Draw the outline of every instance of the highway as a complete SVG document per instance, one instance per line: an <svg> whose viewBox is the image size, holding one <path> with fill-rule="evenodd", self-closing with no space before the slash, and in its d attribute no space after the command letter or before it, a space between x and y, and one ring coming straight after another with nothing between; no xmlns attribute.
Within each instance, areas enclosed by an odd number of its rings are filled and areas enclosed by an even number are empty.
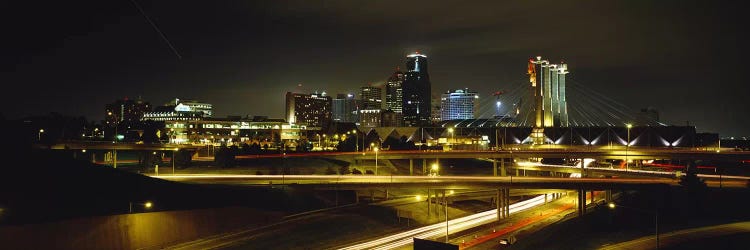
<svg viewBox="0 0 750 250"><path fill-rule="evenodd" d="M413 243L413 238L427 239L437 237L446 234L446 223L442 222L399 233L390 235L339 249L341 250L364 249L392 249L404 246ZM447 224L447 230L449 234L460 232L475 227L497 221L497 210L493 209L488 211L478 213L460 218L449 220ZM549 201L559 196L559 194L547 194L540 195L530 199L515 203L510 205L510 214L516 213L541 205L545 204L545 195Z"/></svg>
<svg viewBox="0 0 750 250"><path fill-rule="evenodd" d="M504 177L482 176L383 176L361 175L226 175L193 174L189 175L160 175L151 177L180 182L211 184L244 185L303 185L321 188L364 189L377 187L386 188L425 188L448 189L487 189L504 187L517 188L552 189L575 189L602 190L615 188L628 189L641 189L664 188L668 185L678 185L677 180L669 179L617 178L569 178L547 177L520 177L508 176Z"/></svg>

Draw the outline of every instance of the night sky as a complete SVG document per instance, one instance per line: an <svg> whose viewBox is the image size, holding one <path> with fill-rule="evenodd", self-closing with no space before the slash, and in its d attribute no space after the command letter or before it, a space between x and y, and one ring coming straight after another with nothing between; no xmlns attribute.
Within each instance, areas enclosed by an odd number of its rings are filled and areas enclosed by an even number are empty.
<svg viewBox="0 0 750 250"><path fill-rule="evenodd" d="M405 55L417 50L428 56L433 95L454 88L472 88L488 99L494 90L508 90L526 81L526 62L531 56L541 55L554 61L565 60L572 72L569 78L634 109L653 107L660 111L663 123L696 125L699 132L718 132L725 136L750 135L750 111L746 41L743 37L744 8L734 1L423 1L152 1L136 0L173 45L180 57L171 49L130 0L107 1L21 1L3 4L0 16L3 26L0 46L3 117L12 118L56 112L68 115L83 115L92 120L103 120L105 104L121 97L141 98L159 106L174 97L198 99L213 104L216 116L237 115L265 115L276 118L283 117L285 91L326 91L330 94L352 92L369 83L382 83L399 66L403 67Z"/></svg>

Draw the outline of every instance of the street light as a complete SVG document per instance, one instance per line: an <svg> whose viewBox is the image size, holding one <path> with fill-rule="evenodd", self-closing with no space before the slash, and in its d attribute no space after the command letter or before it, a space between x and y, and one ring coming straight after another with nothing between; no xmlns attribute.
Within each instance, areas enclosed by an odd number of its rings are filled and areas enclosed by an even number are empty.
<svg viewBox="0 0 750 250"><path fill-rule="evenodd" d="M373 149L375 153L375 175L378 175L378 151L379 151L378 147L374 147L374 149Z"/></svg>
<svg viewBox="0 0 750 250"><path fill-rule="evenodd" d="M452 147L452 146L455 142L454 134L454 130L451 126L451 128L448 128L448 132L450 133L452 138L451 141L452 141L450 145L451 145L451 149Z"/></svg>
<svg viewBox="0 0 750 250"><path fill-rule="evenodd" d="M626 166L626 172L627 172L629 167L628 160L628 153L630 142L630 129L632 128L632 124L628 124L630 123L626 124L627 130L627 134L626 151L626 156L625 160Z"/></svg>
<svg viewBox="0 0 750 250"><path fill-rule="evenodd" d="M41 134L44 133L44 129L39 129L38 134L38 141L41 141Z"/></svg>
<svg viewBox="0 0 750 250"><path fill-rule="evenodd" d="M144 205L142 206L146 209L148 209L152 208L153 204L152 202L148 201L144 202L146 203L136 203L136 205ZM129 202L129 213L133 213L133 202Z"/></svg>
<svg viewBox="0 0 750 250"><path fill-rule="evenodd" d="M638 208L625 206L616 204L614 202L610 202L607 206L611 209L615 209L616 207L620 207L630 209L639 212L649 214L654 214L655 224L655 231L656 245L656 249L659 249L659 241L658 220L658 210L651 211Z"/></svg>
<svg viewBox="0 0 750 250"><path fill-rule="evenodd" d="M433 163L431 167L431 169L434 173L435 176L439 175L439 165L437 163Z"/></svg>

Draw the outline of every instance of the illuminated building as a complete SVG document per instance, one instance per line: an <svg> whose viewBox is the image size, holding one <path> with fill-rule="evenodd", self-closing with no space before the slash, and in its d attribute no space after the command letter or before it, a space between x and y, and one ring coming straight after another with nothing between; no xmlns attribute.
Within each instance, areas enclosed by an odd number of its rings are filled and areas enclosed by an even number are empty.
<svg viewBox="0 0 750 250"><path fill-rule="evenodd" d="M332 99L332 120L336 122L357 122L358 103L353 94L337 94L336 98Z"/></svg>
<svg viewBox="0 0 750 250"><path fill-rule="evenodd" d="M428 72L428 63L425 55L417 53L408 55L406 63L407 69L403 83L403 98L402 105L404 121L404 126L422 126L430 124L431 108L431 85Z"/></svg>
<svg viewBox="0 0 750 250"><path fill-rule="evenodd" d="M199 112L203 113L203 117L208 118L212 117L212 104L204 103L193 100L183 100L176 98L167 106L171 104L175 105L175 111L194 112Z"/></svg>
<svg viewBox="0 0 750 250"><path fill-rule="evenodd" d="M129 122L140 121L144 114L145 113L151 111L151 105L147 102L143 102L140 98L137 100L131 100L127 98L117 100L113 103L107 104L105 107L105 121L107 125L112 125L122 122Z"/></svg>
<svg viewBox="0 0 750 250"><path fill-rule="evenodd" d="M200 120L212 117L212 104L204 103L193 100L182 100L177 98L162 106L156 107L153 111L144 113L142 120L161 121L179 121Z"/></svg>
<svg viewBox="0 0 750 250"><path fill-rule="evenodd" d="M398 70L391 75L386 82L386 105L385 109L394 111L394 117L396 124L395 126L402 126L403 122L403 88L402 86L405 79L405 74Z"/></svg>
<svg viewBox="0 0 750 250"><path fill-rule="evenodd" d="M208 118L203 120L185 121L166 121L165 125L168 131L169 139L169 143L186 144L236 145L242 143L251 144L256 143L263 146L275 147L281 143L288 145L295 146L295 142L305 138L306 131L313 129L303 125L288 124L282 119L266 119L262 120L254 119L228 118L224 119Z"/></svg>
<svg viewBox="0 0 750 250"><path fill-rule="evenodd" d="M381 122L381 109L362 109L364 110L360 110L359 119L360 117L359 125L363 127L373 128L374 127L379 127Z"/></svg>
<svg viewBox="0 0 750 250"><path fill-rule="evenodd" d="M382 109L382 89L378 87L370 86L364 86L360 88L360 95L361 105L362 105L361 109L375 110L376 109Z"/></svg>
<svg viewBox="0 0 750 250"><path fill-rule="evenodd" d="M306 94L287 92L286 97L286 116L287 120L290 124L294 124L318 127L325 127L330 122L332 114L331 109L332 100L330 96L327 96L325 92L321 94Z"/></svg>
<svg viewBox="0 0 750 250"><path fill-rule="evenodd" d="M476 92L472 92L467 89L458 89L454 91L449 91L443 94L441 98L441 120L470 119L474 119L477 110L479 97Z"/></svg>

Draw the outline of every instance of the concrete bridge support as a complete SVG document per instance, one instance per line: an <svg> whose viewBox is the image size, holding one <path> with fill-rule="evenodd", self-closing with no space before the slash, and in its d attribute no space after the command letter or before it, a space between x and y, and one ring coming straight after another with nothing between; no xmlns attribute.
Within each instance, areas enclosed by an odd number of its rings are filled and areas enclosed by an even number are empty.
<svg viewBox="0 0 750 250"><path fill-rule="evenodd" d="M422 175L426 175L427 171L427 159L422 159Z"/></svg>
<svg viewBox="0 0 750 250"><path fill-rule="evenodd" d="M427 207L427 217L429 218L431 214L430 209L431 211L430 207L431 209L430 202L431 198L430 197L430 189L427 189L426 201Z"/></svg>
<svg viewBox="0 0 750 250"><path fill-rule="evenodd" d="M493 159L493 176L497 176L497 159Z"/></svg>
<svg viewBox="0 0 750 250"><path fill-rule="evenodd" d="M500 175L503 176L507 176L507 174L505 166L505 158L501 158L501 168Z"/></svg>
<svg viewBox="0 0 750 250"><path fill-rule="evenodd" d="M414 159L409 159L409 170L410 175L413 175L413 171Z"/></svg>
<svg viewBox="0 0 750 250"><path fill-rule="evenodd" d="M586 204L586 191L583 189L579 189L577 193L578 193L578 197L577 201L578 209L577 208L578 214L579 216L583 216L585 214Z"/></svg>
<svg viewBox="0 0 750 250"><path fill-rule="evenodd" d="M510 206L509 197L510 197L508 188L501 188L497 190L496 200L497 212L497 216L498 220L509 217L509 204Z"/></svg>

